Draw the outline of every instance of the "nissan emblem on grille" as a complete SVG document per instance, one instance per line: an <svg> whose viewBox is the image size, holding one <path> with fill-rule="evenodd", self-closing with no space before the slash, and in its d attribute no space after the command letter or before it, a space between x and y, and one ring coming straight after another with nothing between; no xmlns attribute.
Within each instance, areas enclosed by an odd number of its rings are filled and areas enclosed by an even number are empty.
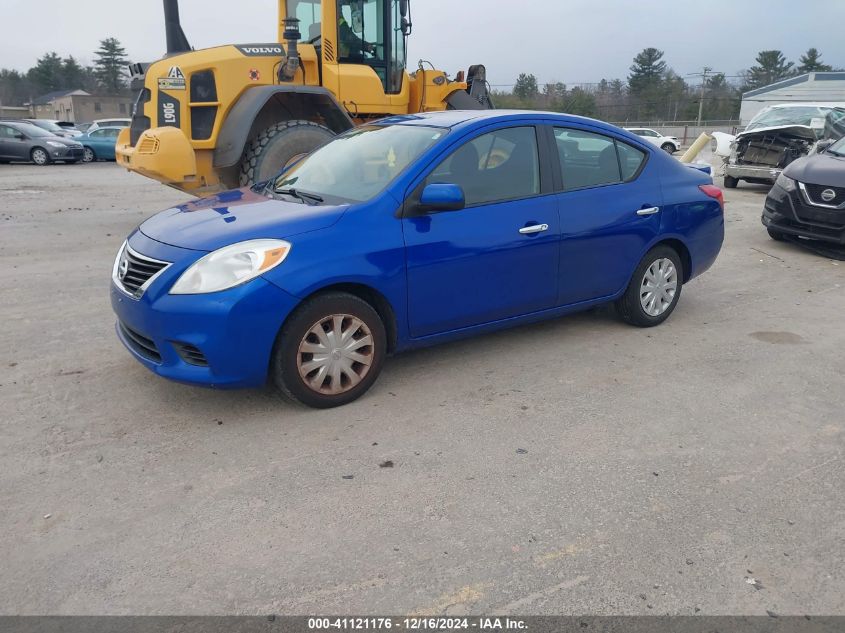
<svg viewBox="0 0 845 633"><path fill-rule="evenodd" d="M118 276L121 281L123 281L127 275L129 264L125 252L124 252L119 265Z"/></svg>
<svg viewBox="0 0 845 633"><path fill-rule="evenodd" d="M836 197L836 192L832 189L828 188L821 192L821 197L824 202L829 202L833 201Z"/></svg>

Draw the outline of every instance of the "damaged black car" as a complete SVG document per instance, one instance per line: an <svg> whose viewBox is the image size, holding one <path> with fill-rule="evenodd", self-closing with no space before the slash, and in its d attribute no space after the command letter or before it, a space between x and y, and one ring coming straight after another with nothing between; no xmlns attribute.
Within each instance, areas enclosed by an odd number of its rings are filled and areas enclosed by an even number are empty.
<svg viewBox="0 0 845 633"><path fill-rule="evenodd" d="M820 147L818 152L790 163L779 175L765 202L762 220L772 238L779 241L789 238L807 238L845 246L845 137L825 147Z"/></svg>
<svg viewBox="0 0 845 633"><path fill-rule="evenodd" d="M823 140L837 140L845 136L845 108L826 105L784 104L767 107L754 117L745 130L735 137L725 171L724 184L725 188L735 188L740 180L753 183L768 184L774 183L786 167L796 160L812 153L817 143Z"/></svg>

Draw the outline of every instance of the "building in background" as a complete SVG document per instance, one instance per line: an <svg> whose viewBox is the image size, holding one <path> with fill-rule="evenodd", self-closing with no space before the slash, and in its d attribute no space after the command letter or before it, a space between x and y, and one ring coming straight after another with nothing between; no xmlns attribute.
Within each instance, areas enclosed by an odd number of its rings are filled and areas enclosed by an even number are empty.
<svg viewBox="0 0 845 633"><path fill-rule="evenodd" d="M803 75L781 81L743 94L740 113L741 125L746 126L757 113L767 106L788 103L802 103L825 104L845 106L845 72L817 72Z"/></svg>
<svg viewBox="0 0 845 633"><path fill-rule="evenodd" d="M28 117L83 123L106 118L131 118L132 106L132 98L121 96L101 96L93 95L83 90L65 90L46 94L34 100L29 105Z"/></svg>

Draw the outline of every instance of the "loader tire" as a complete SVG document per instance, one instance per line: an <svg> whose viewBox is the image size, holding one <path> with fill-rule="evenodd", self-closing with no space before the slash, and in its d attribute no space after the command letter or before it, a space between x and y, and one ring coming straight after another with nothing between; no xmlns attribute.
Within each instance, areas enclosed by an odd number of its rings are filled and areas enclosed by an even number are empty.
<svg viewBox="0 0 845 633"><path fill-rule="evenodd" d="M335 136L331 130L314 122L303 120L291 120L277 123L264 130L247 145L242 159L240 171L240 186L247 186L269 179L278 174L292 157L308 153L319 147Z"/></svg>

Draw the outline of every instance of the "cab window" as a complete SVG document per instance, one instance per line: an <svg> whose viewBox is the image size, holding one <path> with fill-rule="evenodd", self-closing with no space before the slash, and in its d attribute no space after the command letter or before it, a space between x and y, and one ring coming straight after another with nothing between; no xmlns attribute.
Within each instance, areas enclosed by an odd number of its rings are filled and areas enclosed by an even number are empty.
<svg viewBox="0 0 845 633"><path fill-rule="evenodd" d="M288 8L288 15L292 15L300 20L299 27L303 40L312 44L316 44L321 36L321 7L320 0L294 0L292 4Z"/></svg>
<svg viewBox="0 0 845 633"><path fill-rule="evenodd" d="M467 206L529 197L540 193L540 179L537 142L535 128L530 126L505 129L485 134L465 144L450 155L428 177L426 184L444 183L460 185L463 189Z"/></svg>

